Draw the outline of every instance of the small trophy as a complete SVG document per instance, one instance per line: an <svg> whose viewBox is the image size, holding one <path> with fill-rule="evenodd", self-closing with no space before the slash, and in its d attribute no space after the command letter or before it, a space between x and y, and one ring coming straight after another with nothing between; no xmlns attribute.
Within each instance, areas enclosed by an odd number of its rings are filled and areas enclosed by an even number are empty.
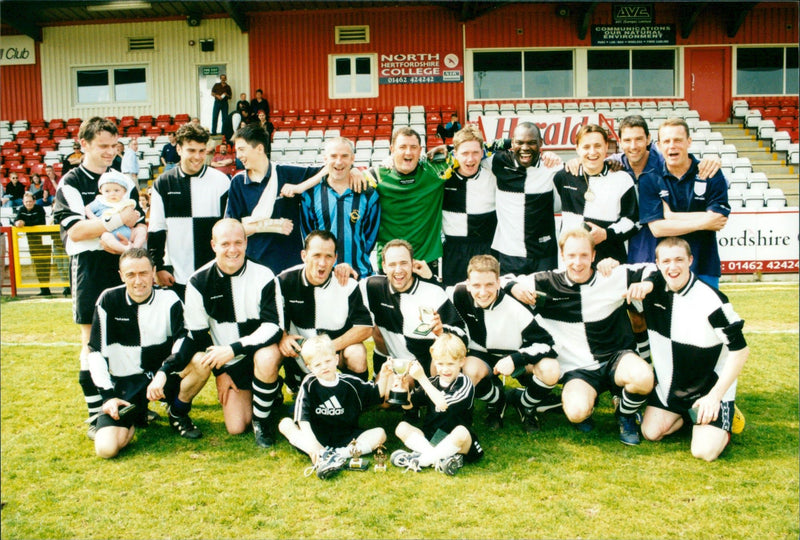
<svg viewBox="0 0 800 540"><path fill-rule="evenodd" d="M420 306L419 310L420 314L420 320L421 322L414 331L415 334L424 336L429 334L432 330L434 314L434 309L428 306Z"/></svg>
<svg viewBox="0 0 800 540"><path fill-rule="evenodd" d="M375 453L375 459L374 472L385 472L387 459L386 450L385 446L381 444L376 448Z"/></svg>
<svg viewBox="0 0 800 540"><path fill-rule="evenodd" d="M388 403L394 405L407 405L409 400L409 395L408 390L403 387L402 382L403 377L408 371L411 360L403 358L390 358L391 368L395 375L393 383L389 393Z"/></svg>
<svg viewBox="0 0 800 540"><path fill-rule="evenodd" d="M348 470L363 471L367 470L369 466L368 460L361 458L361 453L358 448L356 439L353 439L348 446L351 456L352 456L348 464Z"/></svg>

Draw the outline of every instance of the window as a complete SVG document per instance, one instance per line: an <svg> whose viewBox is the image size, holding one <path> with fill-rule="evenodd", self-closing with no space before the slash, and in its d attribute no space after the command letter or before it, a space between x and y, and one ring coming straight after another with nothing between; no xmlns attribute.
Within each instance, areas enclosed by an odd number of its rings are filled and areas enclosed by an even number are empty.
<svg viewBox="0 0 800 540"><path fill-rule="evenodd" d="M531 52L527 50L524 54L524 91L525 97L535 98L558 97L570 97L574 96L573 81L573 51L565 51Z"/></svg>
<svg viewBox="0 0 800 540"><path fill-rule="evenodd" d="M109 68L80 70L76 71L77 104L89 104L123 102L146 102L148 98L146 67L121 67L119 68Z"/></svg>
<svg viewBox="0 0 800 540"><path fill-rule="evenodd" d="M614 50L587 50L587 87L589 96L617 97L650 96L673 96L675 92L676 71L675 66L675 49L649 49L629 50L612 49Z"/></svg>
<svg viewBox="0 0 800 540"><path fill-rule="evenodd" d="M539 50L477 51L472 53L472 99L564 98L585 97L620 97L627 98L637 96L653 97L674 96L677 88L676 49L580 49L567 50Z"/></svg>
<svg viewBox="0 0 800 540"><path fill-rule="evenodd" d="M743 95L798 94L798 49L794 47L769 47L761 48L739 47L736 52L736 79L737 85L736 94Z"/></svg>
<svg viewBox="0 0 800 540"><path fill-rule="evenodd" d="M370 55L334 55L330 56L329 74L331 98L370 97L378 96L377 55Z"/></svg>

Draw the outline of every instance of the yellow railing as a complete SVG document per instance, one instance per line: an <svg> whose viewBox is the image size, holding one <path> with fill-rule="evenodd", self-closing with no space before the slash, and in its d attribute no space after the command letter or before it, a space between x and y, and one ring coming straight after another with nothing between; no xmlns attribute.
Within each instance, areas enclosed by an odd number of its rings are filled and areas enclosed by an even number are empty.
<svg viewBox="0 0 800 540"><path fill-rule="evenodd" d="M69 258L64 249L59 233L59 226L53 225L45 225L29 227L11 227L11 248L8 254L13 257L13 273L12 278L17 289L21 288L64 287L69 286Z"/></svg>

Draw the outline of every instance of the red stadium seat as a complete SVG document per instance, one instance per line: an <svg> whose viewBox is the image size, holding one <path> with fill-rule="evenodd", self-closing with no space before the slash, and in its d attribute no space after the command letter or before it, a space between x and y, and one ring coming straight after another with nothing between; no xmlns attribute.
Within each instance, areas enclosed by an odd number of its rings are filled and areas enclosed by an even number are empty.
<svg viewBox="0 0 800 540"><path fill-rule="evenodd" d="M160 136L162 133L162 128L158 126L151 126L145 130L145 134L150 137L153 138Z"/></svg>
<svg viewBox="0 0 800 540"><path fill-rule="evenodd" d="M427 124L426 127L426 135L430 136L434 136L437 135L437 130L438 124Z"/></svg>
<svg viewBox="0 0 800 540"><path fill-rule="evenodd" d="M190 120L190 116L185 113L181 113L176 115L175 115L174 119L176 125L180 122L183 123L188 123Z"/></svg>
<svg viewBox="0 0 800 540"><path fill-rule="evenodd" d="M309 124L313 122L314 121L314 117L313 115L309 115L301 114L298 119L300 121L305 122Z"/></svg>
<svg viewBox="0 0 800 540"><path fill-rule="evenodd" d="M377 115L377 111L375 107L371 106L366 106L362 108L362 115L369 114Z"/></svg>
<svg viewBox="0 0 800 540"><path fill-rule="evenodd" d="M427 113L426 116L426 123L429 124L433 123L439 125L437 124L442 123L442 116L438 113Z"/></svg>
<svg viewBox="0 0 800 540"><path fill-rule="evenodd" d="M297 119L299 115L298 110L296 109L285 109L283 115L284 119L288 118Z"/></svg>
<svg viewBox="0 0 800 540"><path fill-rule="evenodd" d="M345 125L350 125L359 126L360 124L360 115L349 115L345 117L344 122Z"/></svg>
<svg viewBox="0 0 800 540"><path fill-rule="evenodd" d="M28 168L30 174L37 174L41 175L44 174L45 168L45 164L40 161L26 161L26 165Z"/></svg>
<svg viewBox="0 0 800 540"><path fill-rule="evenodd" d="M344 109L347 115L360 116L362 112L360 108L358 107L349 107Z"/></svg>
<svg viewBox="0 0 800 540"><path fill-rule="evenodd" d="M126 128L125 132L125 136L131 137L135 136L137 137L142 135L143 134L143 130L141 127L137 126L131 126Z"/></svg>
<svg viewBox="0 0 800 540"><path fill-rule="evenodd" d="M39 144L39 152L43 155L50 151L55 151L57 144L53 139L49 139Z"/></svg>
<svg viewBox="0 0 800 540"><path fill-rule="evenodd" d="M355 125L345 125L341 130L341 136L344 137L353 139L358 137L359 131L359 127Z"/></svg>
<svg viewBox="0 0 800 540"><path fill-rule="evenodd" d="M376 126L377 118L376 114L365 114L367 113L361 115L360 126Z"/></svg>
<svg viewBox="0 0 800 540"><path fill-rule="evenodd" d="M377 126L386 125L392 125L393 121L392 115L391 113L385 114L387 113L382 113L377 115L376 120Z"/></svg>
<svg viewBox="0 0 800 540"><path fill-rule="evenodd" d="M437 105L425 105L425 111L427 114L434 113L439 114L441 111L441 107Z"/></svg>
<svg viewBox="0 0 800 540"><path fill-rule="evenodd" d="M57 129L63 129L66 125L64 120L62 119L51 119L48 125L50 129L54 130Z"/></svg>
<svg viewBox="0 0 800 540"><path fill-rule="evenodd" d="M44 119L34 119L29 122L29 128L32 132L36 132L38 127L38 129L45 128L47 125Z"/></svg>
<svg viewBox="0 0 800 540"><path fill-rule="evenodd" d="M24 157L26 158L31 155L37 153L38 149L38 145L34 146L21 146L20 150L20 154Z"/></svg>
<svg viewBox="0 0 800 540"><path fill-rule="evenodd" d="M299 115L302 116L314 116L315 113L313 109L307 108L305 108L300 110Z"/></svg>
<svg viewBox="0 0 800 540"><path fill-rule="evenodd" d="M123 116L120 121L119 127L124 130L125 129L129 127L137 125L136 124L136 118L132 116Z"/></svg>
<svg viewBox="0 0 800 540"><path fill-rule="evenodd" d="M338 115L344 116L346 113L345 109L341 108L333 108L331 109L330 110L330 114L331 116Z"/></svg>
<svg viewBox="0 0 800 540"><path fill-rule="evenodd" d="M316 108L318 109L314 109L314 112L315 116L323 116L328 117L330 114L330 110L327 108Z"/></svg>
<svg viewBox="0 0 800 540"><path fill-rule="evenodd" d="M284 117L282 120L277 120L273 122L275 129L283 131L291 131L294 127L296 121L290 118L288 119Z"/></svg>
<svg viewBox="0 0 800 540"><path fill-rule="evenodd" d="M159 122L166 122L167 124L171 123L172 119L171 115L167 114L162 114L157 116L156 121Z"/></svg>
<svg viewBox="0 0 800 540"><path fill-rule="evenodd" d="M17 133L15 139L17 141L20 143L26 140L28 140L32 139L32 135L30 131L28 130L24 130Z"/></svg>
<svg viewBox="0 0 800 540"><path fill-rule="evenodd" d="M115 116L106 116L105 118L110 121L117 125L119 125L119 119Z"/></svg>
<svg viewBox="0 0 800 540"><path fill-rule="evenodd" d="M326 123L326 127L337 128L343 126L344 122L344 117L340 115L335 115L330 117Z"/></svg>
<svg viewBox="0 0 800 540"><path fill-rule="evenodd" d="M57 129L53 130L52 139L55 143L59 143L62 139L70 138L69 132L65 129Z"/></svg>
<svg viewBox="0 0 800 540"><path fill-rule="evenodd" d="M68 125L66 129L67 132L70 138L77 138L77 136L80 130L80 126L76 125Z"/></svg>
<svg viewBox="0 0 800 540"><path fill-rule="evenodd" d="M358 133L358 139L367 139L372 140L375 135L375 126L361 126Z"/></svg>
<svg viewBox="0 0 800 540"><path fill-rule="evenodd" d="M376 139L382 136L390 137L392 133L392 124L378 124L375 130Z"/></svg>
<svg viewBox="0 0 800 540"><path fill-rule="evenodd" d="M439 146L443 144L443 143L440 137L436 136L432 136L428 135L426 139L426 144L428 149L431 149L437 146Z"/></svg>

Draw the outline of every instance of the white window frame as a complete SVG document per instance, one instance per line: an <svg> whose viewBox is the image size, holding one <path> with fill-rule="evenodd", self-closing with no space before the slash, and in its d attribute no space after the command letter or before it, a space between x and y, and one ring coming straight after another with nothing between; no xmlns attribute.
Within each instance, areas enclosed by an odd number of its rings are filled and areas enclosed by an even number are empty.
<svg viewBox="0 0 800 540"><path fill-rule="evenodd" d="M356 53L352 54L332 54L328 56L328 60L329 99L363 98L368 97L377 97L379 88L378 65L378 57L377 53ZM349 59L354 68L356 58L368 58L370 61L370 83L371 89L367 92L359 92L355 91L355 74L353 69L351 84L349 92L337 93L336 88L336 61L343 58Z"/></svg>
<svg viewBox="0 0 800 540"><path fill-rule="evenodd" d="M573 72L574 76L573 85L574 92L572 96L547 97L541 99L562 100L583 100L590 99L594 100L603 99L607 100L614 99L627 100L645 97L672 99L678 99L682 98L683 78L683 48L676 46L658 46L654 47L620 47L606 48L610 50L624 50L628 52L629 60L632 60L632 51L651 50L669 50L675 53L673 94L660 96L588 96L588 50L596 50L607 49L595 47L589 48L564 47L548 49L540 48L497 48L467 49L465 56L465 93L467 101L495 101L505 99L525 100L538 99L533 97L515 98L505 98L497 97L493 98L477 99L474 94L473 82L474 68L473 57L474 53L495 52L506 52L513 53L559 51L569 50L573 52ZM633 65L629 63L628 75L629 79L628 83L631 90L633 85ZM523 94L525 93L524 76L522 76Z"/></svg>
<svg viewBox="0 0 800 540"><path fill-rule="evenodd" d="M82 66L72 68L72 72L71 79L73 91L73 106L77 108L84 107L93 107L98 105L111 104L137 105L148 104L150 103L152 92L150 66L146 64L118 64L114 65ZM145 83L147 91L147 99L138 101L117 101L115 96L114 69L145 69ZM109 87L109 100L105 101L83 102L79 101L78 73L86 71L106 71L108 75Z"/></svg>
<svg viewBox="0 0 800 540"><path fill-rule="evenodd" d="M757 96L761 95L768 96L776 95L789 96L795 95L786 92L787 75L786 74L787 67L786 62L787 49L797 47L797 45L791 44L747 44L733 47L732 62L732 81L733 95L752 95ZM738 88L738 51L741 49L783 49L783 86L781 94L767 93L762 94L754 93L749 93L741 94Z"/></svg>

